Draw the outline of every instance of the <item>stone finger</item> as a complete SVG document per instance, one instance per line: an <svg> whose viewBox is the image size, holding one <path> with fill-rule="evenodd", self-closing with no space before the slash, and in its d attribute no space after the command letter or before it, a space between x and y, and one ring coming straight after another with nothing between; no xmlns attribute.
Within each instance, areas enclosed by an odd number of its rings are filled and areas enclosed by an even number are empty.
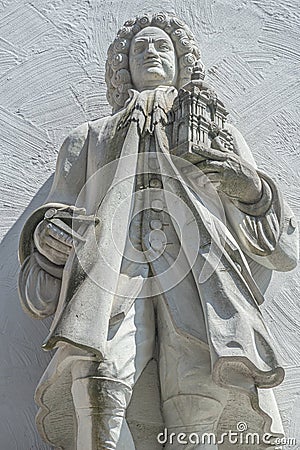
<svg viewBox="0 0 300 450"><path fill-rule="evenodd" d="M45 238L45 244L46 244L52 248L60 252L68 255L70 252L72 248L72 247L67 244L66 243L56 239L49 235L46 237Z"/></svg>
<svg viewBox="0 0 300 450"><path fill-rule="evenodd" d="M47 229L47 234L57 240L70 246L72 246L73 241L71 236L65 232L54 225L50 223L49 222Z"/></svg>
<svg viewBox="0 0 300 450"><path fill-rule="evenodd" d="M68 259L68 255L57 250L53 248L46 243L44 243L42 247L42 254L48 259L52 262L57 265L64 265Z"/></svg>
<svg viewBox="0 0 300 450"><path fill-rule="evenodd" d="M204 173L206 174L212 172L220 172L224 170L225 169L225 165L224 161L221 161L207 160L197 164L198 169Z"/></svg>

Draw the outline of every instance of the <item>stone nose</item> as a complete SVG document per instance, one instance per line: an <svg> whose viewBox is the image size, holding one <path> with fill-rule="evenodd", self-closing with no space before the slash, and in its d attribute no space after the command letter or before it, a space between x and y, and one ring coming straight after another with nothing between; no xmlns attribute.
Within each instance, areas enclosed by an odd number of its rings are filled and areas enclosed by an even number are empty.
<svg viewBox="0 0 300 450"><path fill-rule="evenodd" d="M146 50L146 57L157 56L158 54L157 49L156 51L155 44L153 42L149 42Z"/></svg>

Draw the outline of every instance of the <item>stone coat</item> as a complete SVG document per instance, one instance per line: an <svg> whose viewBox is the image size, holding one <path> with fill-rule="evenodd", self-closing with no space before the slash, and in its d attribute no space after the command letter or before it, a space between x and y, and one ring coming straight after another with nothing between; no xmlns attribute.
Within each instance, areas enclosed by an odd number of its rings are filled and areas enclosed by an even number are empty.
<svg viewBox="0 0 300 450"><path fill-rule="evenodd" d="M20 241L20 259L22 263L19 286L23 307L36 317L43 318L56 312L50 333L43 347L50 350L63 341L105 357L105 346L109 324L121 321L140 291L149 267L155 276L169 268L173 260L166 251L158 258L154 257L166 243L159 238L149 239L150 231L159 230L165 219L161 213L169 212L172 232L176 231L182 248L187 266L191 267L195 282L195 305L202 317L203 329L197 330L186 320L182 318L182 299L168 294L167 277L158 277L178 331L192 334L210 348L214 380L221 385L229 385L234 378L237 387L243 374L250 374L258 387L271 387L281 383L284 373L274 356L270 337L259 310L263 297L251 272L248 262L253 270L253 263L271 269L287 271L295 267L297 260L297 230L292 212L280 196L273 182L265 174L260 174L264 181L265 193L261 203L249 206L220 197L227 224L214 211L214 202L205 197L205 189L197 184L197 177L185 175L181 162L170 157L164 118L176 93L172 87L165 97L157 89L145 107L145 93L132 92L131 97L124 109L111 116L84 124L73 131L63 144L58 159L54 182L46 204L33 213L25 225ZM38 254L33 244L33 231L49 207L73 205L86 208L86 213L99 217L100 223L76 230L82 233L87 241L73 251L64 269L57 267ZM137 171L141 142L147 134L151 136L157 168L150 169L148 160L146 172L156 171L165 175L154 178L154 186L145 186L150 193L149 208L141 212L142 250L147 255L145 260L140 262L140 273L132 275L124 258L133 208L132 193L137 189ZM249 149L241 136L233 127L227 125L233 135L235 151L250 163L255 164ZM147 110L152 112L157 96L164 103L161 114L156 121L149 123ZM181 207L175 199L181 199L192 216L180 215Z"/></svg>

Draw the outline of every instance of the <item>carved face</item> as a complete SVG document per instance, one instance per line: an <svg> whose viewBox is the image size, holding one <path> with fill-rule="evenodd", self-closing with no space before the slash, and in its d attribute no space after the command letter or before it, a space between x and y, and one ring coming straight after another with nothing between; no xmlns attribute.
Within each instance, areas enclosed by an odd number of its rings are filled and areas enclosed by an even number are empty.
<svg viewBox="0 0 300 450"><path fill-rule="evenodd" d="M166 32L156 27L146 27L135 35L131 43L129 55L129 65L132 81L135 88L140 91L147 89L153 89L160 85L175 85L177 76L177 59L174 47L172 41Z"/></svg>

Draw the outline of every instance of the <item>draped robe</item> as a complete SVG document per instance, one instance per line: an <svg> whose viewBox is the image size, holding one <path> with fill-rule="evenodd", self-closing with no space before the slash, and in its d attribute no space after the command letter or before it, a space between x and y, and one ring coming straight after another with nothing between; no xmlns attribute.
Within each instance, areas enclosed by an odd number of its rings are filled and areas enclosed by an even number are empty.
<svg viewBox="0 0 300 450"><path fill-rule="evenodd" d="M211 186L207 190L196 171L184 161L171 156L167 128L169 124L169 112L177 92L175 88L160 87L155 90L141 93L133 91L125 107L114 115L81 125L66 139L59 154L54 182L46 204L34 212L25 224L20 241L20 258L22 265L19 283L20 296L24 309L34 317L43 318L55 313L50 332L44 344L45 349L62 348L65 343L94 355L98 359L105 357L105 347L109 325L121 322L140 291L142 281L140 276L132 277L126 267L126 247L135 204L134 198L139 170L141 143L145 138L154 142L163 188L164 203L197 286L195 302L199 303L199 314L203 314L203 329L195 331L194 336L210 349L213 380L216 384L230 389L233 396L245 391L248 399L244 406L257 412L261 420L261 430L275 434L282 430L272 395L272 388L282 382L285 373L274 355L272 340L259 308L263 300L262 292L255 279L255 274L268 270L290 270L295 267L297 256L297 231L292 212L268 176L259 172L264 188L262 199L256 204L247 205L222 195L212 195ZM84 207L87 215L98 217L100 221L76 229L85 237L85 243L75 246L64 268L55 265L39 254L33 243L33 231L50 207L60 208L69 205ZM167 251L157 260L149 241L149 208L143 207L141 222L145 260L141 264L149 264L154 275L170 265ZM193 334L187 322L180 317L182 299L168 299L167 290L165 296L172 312L172 318L178 332ZM51 370L45 375L38 390L39 402L43 410L45 393L53 383L63 359L52 362ZM235 152L255 166L253 158L241 135L228 123L228 129L233 135ZM251 391L243 385L243 379L250 376L254 387ZM183 214L180 202L188 207ZM40 424L47 416L44 409ZM180 271L180 263L174 270Z"/></svg>

